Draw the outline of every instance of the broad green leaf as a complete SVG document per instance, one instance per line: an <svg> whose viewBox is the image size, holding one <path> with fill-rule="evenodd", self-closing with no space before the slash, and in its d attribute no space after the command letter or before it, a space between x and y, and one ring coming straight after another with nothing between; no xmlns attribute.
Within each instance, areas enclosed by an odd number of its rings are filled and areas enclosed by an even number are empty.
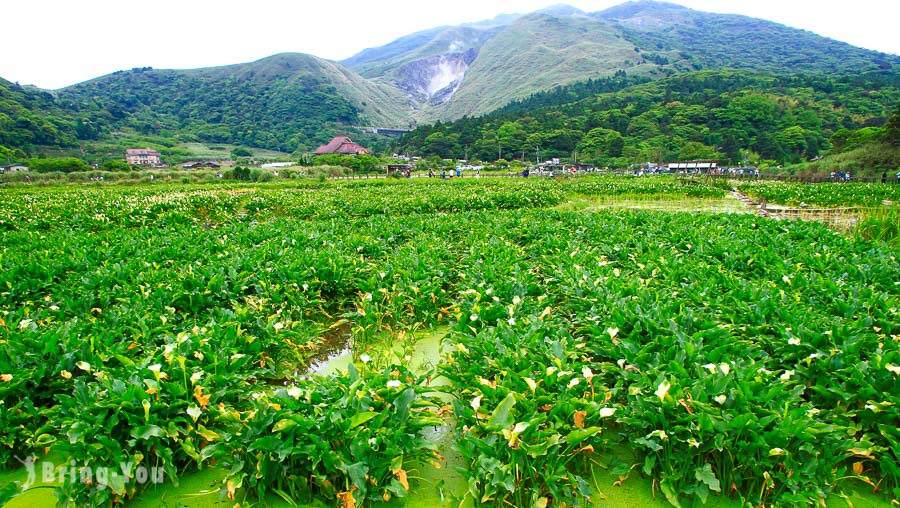
<svg viewBox="0 0 900 508"><path fill-rule="evenodd" d="M592 436L596 435L598 433L602 430L600 427L591 427L583 429L576 429L571 432L565 437L565 441L569 444L577 444Z"/></svg>
<svg viewBox="0 0 900 508"><path fill-rule="evenodd" d="M350 420L350 428L352 429L365 423L379 415L380 413L373 411L366 411L368 412L359 413L355 414Z"/></svg>
<svg viewBox="0 0 900 508"><path fill-rule="evenodd" d="M679 498L678 493L675 489L673 484L673 480L669 478L664 478L660 483L660 488L666 498L673 506L677 508L681 508L681 506Z"/></svg>
<svg viewBox="0 0 900 508"><path fill-rule="evenodd" d="M395 417L398 422L405 423L408 418L410 407L415 397L415 392L413 388L407 388L394 400L395 408Z"/></svg>
<svg viewBox="0 0 900 508"><path fill-rule="evenodd" d="M150 425L142 427L137 427L132 429L131 432L132 437L143 440L147 440L151 438L157 438L162 437L164 433L163 429L158 426L154 425Z"/></svg>
<svg viewBox="0 0 900 508"><path fill-rule="evenodd" d="M15 497L20 494L20 488L18 482L10 482L3 486L0 490L0 506L3 506Z"/></svg>
<svg viewBox="0 0 900 508"><path fill-rule="evenodd" d="M487 424L487 428L495 430L510 427L513 423L513 418L510 413L516 402L514 393L510 392L498 405L492 413Z"/></svg>
<svg viewBox="0 0 900 508"><path fill-rule="evenodd" d="M221 436L217 433L213 431L208 429L202 425L198 425L197 433L205 439L210 442L220 439Z"/></svg>
<svg viewBox="0 0 900 508"><path fill-rule="evenodd" d="M295 420L289 418L285 418L278 421L272 428L272 432L275 433L281 432L298 424Z"/></svg>
<svg viewBox="0 0 900 508"><path fill-rule="evenodd" d="M367 487L366 484L366 477L369 471L369 466L362 462L358 462L351 465L343 465L339 468L344 471L350 478L353 485L357 488L365 491Z"/></svg>
<svg viewBox="0 0 900 508"><path fill-rule="evenodd" d="M695 478L708 486L710 490L717 492L721 492L720 481L712 470L711 465L708 463L701 468L695 469Z"/></svg>

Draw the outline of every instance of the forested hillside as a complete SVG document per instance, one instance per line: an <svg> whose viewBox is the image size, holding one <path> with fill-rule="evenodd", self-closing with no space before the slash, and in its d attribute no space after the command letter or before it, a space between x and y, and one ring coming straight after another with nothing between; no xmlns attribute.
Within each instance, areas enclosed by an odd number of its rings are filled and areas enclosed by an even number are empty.
<svg viewBox="0 0 900 508"><path fill-rule="evenodd" d="M444 157L461 157L463 153L486 160L524 158L574 157L603 166L624 167L636 162L688 160L711 158L733 161L788 163L812 159L831 149L836 132L843 136L857 128L882 126L900 101L900 77L888 72L838 78L798 76L789 77L738 71L700 71L637 85L562 104L558 104L565 91L536 95L527 100L528 107L511 106L495 114L418 128L402 140L402 150Z"/></svg>
<svg viewBox="0 0 900 508"><path fill-rule="evenodd" d="M805 74L836 73L843 74L887 70L900 64L900 57L876 52L769 21L745 16L702 12L671 3L648 0L642 0L625 3L594 14L596 18L614 23L622 32L624 37L641 49L644 58L666 65L681 60L695 69L737 68L772 73L796 73ZM676 66L676 70L687 70L682 66Z"/></svg>
<svg viewBox="0 0 900 508"><path fill-rule="evenodd" d="M336 132L350 126L395 120L407 126L399 91L367 82L329 62L306 55L284 53L249 64L188 71L137 69L83 83L60 91L59 100L70 110L91 116L94 121L110 129L129 127L142 134L157 135L178 132L182 137L217 143L232 143L292 152L309 150L326 141ZM368 118L362 111L363 105L368 105Z"/></svg>
<svg viewBox="0 0 900 508"><path fill-rule="evenodd" d="M75 144L76 138L90 139L96 134L89 122L62 111L57 106L54 96L48 92L32 88L23 87L0 78L0 156L21 156L28 147L36 145L71 146Z"/></svg>
<svg viewBox="0 0 900 508"><path fill-rule="evenodd" d="M574 156L603 165L626 166L635 162L695 158L770 161L773 165L812 160L831 149L846 150L846 140L870 139L874 133L856 129L881 126L897 103L900 57L858 48L805 31L754 18L706 13L668 3L640 0L590 14L565 5L458 26L440 27L406 36L379 48L370 48L341 63L295 53L280 54L249 63L193 70L131 69L49 93L0 80L0 154L11 160L37 155L120 158L124 146L149 146L176 160L186 143L240 146L297 154L310 152L337 134L345 134L373 149L386 149L391 139L370 134L376 128L406 129L437 121L463 120L422 126L400 144L403 151L446 157L469 155L484 159ZM889 166L893 156L878 160L876 149L865 155L870 167Z"/></svg>

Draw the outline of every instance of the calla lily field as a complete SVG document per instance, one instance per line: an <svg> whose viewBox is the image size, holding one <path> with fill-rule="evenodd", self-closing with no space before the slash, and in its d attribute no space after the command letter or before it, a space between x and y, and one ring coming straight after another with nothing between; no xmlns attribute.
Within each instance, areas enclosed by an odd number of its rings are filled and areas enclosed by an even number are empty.
<svg viewBox="0 0 900 508"><path fill-rule="evenodd" d="M666 177L580 177L563 179L505 178L276 183L252 185L14 187L1 190L0 217L0 467L13 473L52 460L67 467L53 488L41 487L57 507L128 506L150 489L177 489L181 480L208 470L218 471L213 489L222 506L412 506L419 492L438 489L444 506L605 507L603 492L643 480L660 501L683 508L723 500L740 507L827 506L860 490L882 507L900 504L900 249L890 238L837 230L816 221L777 220L749 213L571 208L574 200L733 200L729 181L695 181ZM866 207L897 218L898 185L733 183L736 191L785 206ZM418 339L439 329L444 343L431 362L411 362ZM315 371L323 349L334 342L351 357L345 367ZM22 499L34 486L0 480L0 505ZM431 438L444 431L452 443L453 460ZM458 480L456 487L432 479L436 469Z"/></svg>

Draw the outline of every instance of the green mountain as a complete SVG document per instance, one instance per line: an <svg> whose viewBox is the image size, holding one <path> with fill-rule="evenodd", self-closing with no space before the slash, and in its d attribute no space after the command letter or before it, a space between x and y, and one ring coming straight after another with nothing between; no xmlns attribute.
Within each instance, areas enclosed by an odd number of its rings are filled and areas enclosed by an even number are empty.
<svg viewBox="0 0 900 508"><path fill-rule="evenodd" d="M446 120L485 114L516 100L560 86L610 76L620 72L654 79L704 69L738 68L782 74L852 74L877 70L891 70L900 64L899 57L858 48L811 33L768 21L741 16L705 13L662 1L640 0L591 14L560 4L529 15L507 15L490 21L455 27L443 27L414 34L379 48L368 49L342 63L367 76L404 90L420 121Z"/></svg>
<svg viewBox="0 0 900 508"><path fill-rule="evenodd" d="M14 150L20 150L25 147L36 145L59 146L73 146L78 135L90 136L92 133L68 113L63 112L57 105L54 97L51 93L31 87L23 87L0 78L0 156L0 162L5 163L7 156L12 157Z"/></svg>
<svg viewBox="0 0 900 508"><path fill-rule="evenodd" d="M128 127L147 135L186 132L201 140L278 149L291 152L297 149L309 149L330 138L333 132L353 125L406 126L413 120L401 94L397 89L364 79L338 64L304 54L280 54L251 63L184 71L171 70L135 69L116 73L60 90L57 99L71 111L92 116L92 120L112 130Z"/></svg>
<svg viewBox="0 0 900 508"><path fill-rule="evenodd" d="M595 18L613 23L626 39L642 50L647 58L674 61L682 58L698 69L737 68L776 73L848 73L890 69L900 63L900 58L856 47L806 31L788 27L774 22L739 15L715 14L697 11L679 5L651 0L641 0L630 2L593 14Z"/></svg>
<svg viewBox="0 0 900 508"><path fill-rule="evenodd" d="M825 154L844 152L885 136L882 128L900 104L900 74L880 70L852 76L783 76L743 70L717 70L686 73L635 85L635 78L617 77L568 86L514 103L490 115L419 127L401 139L399 150L444 158L461 157L463 153L480 160L520 159L525 162L554 157L590 162L602 166L625 167L637 163L709 159L740 163L791 164L814 160ZM900 160L893 155L886 157L868 157L865 167L894 169ZM895 135L890 141L894 155L897 149ZM573 94L570 101L560 100Z"/></svg>
<svg viewBox="0 0 900 508"><path fill-rule="evenodd" d="M650 74L656 65L644 63L632 44L622 38L611 24L597 21L581 14L569 15L533 14L518 19L482 46L477 58L473 61L455 94L437 114L439 118L450 119L484 114L535 92L592 78L607 77L622 69L635 74Z"/></svg>
<svg viewBox="0 0 900 508"><path fill-rule="evenodd" d="M696 71L730 68L781 75L850 76L876 72L896 77L900 57L869 51L775 23L741 16L704 13L668 3L640 0L591 14L560 4L529 14L508 14L481 22L435 28L406 36L384 46L366 50L340 63L300 54L280 54L250 63L194 70L160 70L144 68L121 71L54 92L36 90L0 81L0 147L30 152L39 147L73 147L100 140L120 139L124 136L152 136L176 143L192 141L243 145L289 152L309 151L338 133L351 133L357 140L374 127L407 128L432 122L482 116L500 109L508 112L564 104L631 85ZM884 98L861 96L859 102L881 104Z"/></svg>

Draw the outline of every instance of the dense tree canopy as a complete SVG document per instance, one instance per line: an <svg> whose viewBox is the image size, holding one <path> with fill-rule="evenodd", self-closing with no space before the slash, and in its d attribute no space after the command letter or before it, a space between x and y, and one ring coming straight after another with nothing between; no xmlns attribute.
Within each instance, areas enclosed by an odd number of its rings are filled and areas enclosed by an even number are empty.
<svg viewBox="0 0 900 508"><path fill-rule="evenodd" d="M900 100L900 76L889 72L842 78L767 75L742 71L705 71L675 76L650 83L630 84L625 77L605 84L612 89L561 104L559 90L527 99L530 109L515 104L488 116L420 127L400 140L400 150L447 158L462 157L464 152L483 160L494 160L501 157L533 160L537 151L544 157L573 157L604 166L627 166L635 162L716 159L737 163L752 158L790 163L813 159L834 147L857 146L885 129L878 127L864 128L870 124L882 125ZM596 85L578 90L592 90Z"/></svg>

